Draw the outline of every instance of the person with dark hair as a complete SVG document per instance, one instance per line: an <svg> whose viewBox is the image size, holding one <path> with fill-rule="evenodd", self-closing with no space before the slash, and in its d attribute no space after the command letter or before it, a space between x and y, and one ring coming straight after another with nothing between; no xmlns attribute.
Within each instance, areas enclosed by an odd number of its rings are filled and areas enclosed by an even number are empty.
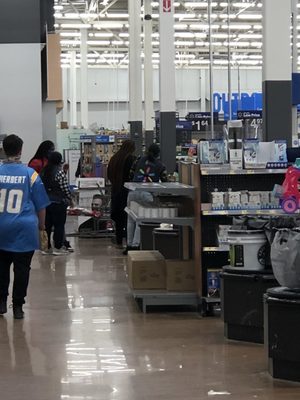
<svg viewBox="0 0 300 400"><path fill-rule="evenodd" d="M31 261L35 250L39 248L39 230L45 230L45 210L49 203L48 197L43 184L37 173L32 169L22 164L20 160L22 151L23 143L22 139L15 135L9 135L3 141L3 148L7 158L0 167L0 283L0 315L7 313L7 300L10 281L10 268L12 263L14 267L14 278L12 299L13 301L13 312L15 320L24 318L23 306L27 292L28 283L29 281Z"/></svg>
<svg viewBox="0 0 300 400"><path fill-rule="evenodd" d="M55 146L53 142L49 140L46 140L41 143L32 159L30 160L28 166L32 168L33 168L39 175L42 170L47 164L48 162L49 154L55 150Z"/></svg>
<svg viewBox="0 0 300 400"><path fill-rule="evenodd" d="M127 203L128 190L124 187L124 183L130 181L130 172L135 159L134 153L135 151L135 143L131 140L125 140L119 150L111 159L108 165L108 178L111 183L111 219L115 222L116 232L116 245L121 248L125 229L126 227L127 215L124 211Z"/></svg>
<svg viewBox="0 0 300 400"><path fill-rule="evenodd" d="M49 155L48 164L41 172L41 177L49 197L51 203L46 210L46 230L48 237L48 254L58 255L69 254L68 250L63 248L65 234L64 233L68 205L72 203L71 193L69 187L66 177L62 169L63 162L61 153L54 151ZM51 235L53 227L54 229L53 239L54 243L54 249L51 248Z"/></svg>
<svg viewBox="0 0 300 400"><path fill-rule="evenodd" d="M148 149L146 155L137 160L133 167L132 173L134 182L148 183L155 182L167 182L168 178L165 165L159 160L160 150L159 145L152 143ZM138 250L140 245L140 227L130 215L128 215L127 224L127 246L123 253L125 256L129 250ZM152 194L146 191L131 191L128 196L128 206L130 206L130 202L134 201L145 206L149 206L153 205L153 198Z"/></svg>

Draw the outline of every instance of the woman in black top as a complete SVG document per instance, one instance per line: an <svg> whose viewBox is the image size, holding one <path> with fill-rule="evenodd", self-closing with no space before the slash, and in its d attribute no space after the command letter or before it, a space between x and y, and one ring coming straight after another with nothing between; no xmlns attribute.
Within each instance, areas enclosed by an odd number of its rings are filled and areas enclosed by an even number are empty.
<svg viewBox="0 0 300 400"><path fill-rule="evenodd" d="M127 216L124 210L127 204L128 190L124 187L124 183L131 180L130 174L132 166L135 160L134 151L135 153L135 143L131 140L125 140L120 149L111 159L108 165L108 178L110 181L112 186L111 191L111 217L115 223L116 227L116 242L117 246L122 247L122 243L127 222Z"/></svg>
<svg viewBox="0 0 300 400"><path fill-rule="evenodd" d="M63 172L62 165L62 157L61 153L55 151L50 154L47 166L42 170L40 175L46 189L51 204L46 208L46 229L48 237L48 246L49 250L48 253L55 255L69 254L67 250L63 249L64 237L64 229L66 221L67 212L67 208L72 202L71 194L65 173ZM55 249L51 250L51 238L52 228L54 228L53 240Z"/></svg>

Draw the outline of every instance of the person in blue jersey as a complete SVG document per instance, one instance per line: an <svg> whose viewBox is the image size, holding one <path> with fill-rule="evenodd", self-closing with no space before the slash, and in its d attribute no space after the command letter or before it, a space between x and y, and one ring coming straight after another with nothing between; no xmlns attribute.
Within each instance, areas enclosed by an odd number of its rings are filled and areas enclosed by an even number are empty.
<svg viewBox="0 0 300 400"><path fill-rule="evenodd" d="M14 269L14 277L12 298L13 304L13 313L15 319L22 319L24 315L23 309L29 281L31 261L35 250L39 248L39 230L45 230L45 218L46 208L50 202L41 179L35 171L20 162L23 144L23 140L19 137L15 135L9 135L3 141L3 149L7 157L0 166L0 279L0 315L7 313L7 298L9 293L10 275L10 268L13 263Z"/></svg>

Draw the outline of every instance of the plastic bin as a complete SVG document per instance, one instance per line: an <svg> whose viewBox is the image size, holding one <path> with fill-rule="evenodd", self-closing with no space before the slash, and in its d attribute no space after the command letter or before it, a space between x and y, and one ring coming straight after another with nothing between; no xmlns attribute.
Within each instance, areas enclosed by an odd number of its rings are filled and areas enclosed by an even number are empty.
<svg viewBox="0 0 300 400"><path fill-rule="evenodd" d="M181 229L164 230L159 228L153 229L153 246L154 250L158 250L166 259L182 259L182 234Z"/></svg>
<svg viewBox="0 0 300 400"><path fill-rule="evenodd" d="M140 224L140 229L141 237L140 246L141 250L152 250L154 249L153 244L153 231L154 229L159 227L161 225L158 223L147 223L145 222Z"/></svg>
<svg viewBox="0 0 300 400"><path fill-rule="evenodd" d="M220 273L221 283L221 298L222 316L224 323L224 335L229 339L257 343L264 343L264 319L263 296L269 288L276 287L278 284L271 270L258 271L248 270L241 268L224 267L222 273Z"/></svg>

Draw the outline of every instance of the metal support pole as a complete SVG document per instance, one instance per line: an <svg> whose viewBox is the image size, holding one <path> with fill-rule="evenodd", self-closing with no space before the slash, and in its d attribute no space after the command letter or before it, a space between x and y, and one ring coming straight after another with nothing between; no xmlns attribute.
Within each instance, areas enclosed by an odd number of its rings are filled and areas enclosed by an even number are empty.
<svg viewBox="0 0 300 400"><path fill-rule="evenodd" d="M212 25L212 0L208 0L208 13L209 33L209 47L210 67L209 73L210 87L210 103L211 123L211 137L214 138L214 108L213 87L213 63L214 59L213 54L213 43L212 32L213 34Z"/></svg>
<svg viewBox="0 0 300 400"><path fill-rule="evenodd" d="M228 119L231 120L232 118L232 94L231 65L231 53L230 40L231 36L230 21L231 1L232 0L228 0L228 5L227 9L228 13Z"/></svg>
<svg viewBox="0 0 300 400"><path fill-rule="evenodd" d="M153 76L152 53L152 9L151 0L144 0L144 109L145 131L145 144L146 148L152 143L154 138L154 117L153 94Z"/></svg>
<svg viewBox="0 0 300 400"><path fill-rule="evenodd" d="M76 68L76 52L77 51L73 50L69 53L71 54L70 63L70 124L73 128L77 126L77 78L76 73L77 75Z"/></svg>
<svg viewBox="0 0 300 400"><path fill-rule="evenodd" d="M142 118L143 114L142 109L142 71L141 48L141 0L128 0L129 20L129 113L130 135L131 139L136 143L136 153L140 155L142 152Z"/></svg>
<svg viewBox="0 0 300 400"><path fill-rule="evenodd" d="M81 124L83 128L88 129L89 124L88 121L88 75L87 52L87 43L88 33L86 28L81 29L81 48L80 46L81 54L80 86L81 88Z"/></svg>
<svg viewBox="0 0 300 400"><path fill-rule="evenodd" d="M297 20L298 10L297 5L298 1L296 0L291 0L292 2L292 14L293 40L293 44L292 49L293 47L292 62L292 72L297 74L298 70L298 55L297 38L298 34L297 27ZM298 115L297 106L293 106L292 111L292 129L293 141L297 139L298 139Z"/></svg>

